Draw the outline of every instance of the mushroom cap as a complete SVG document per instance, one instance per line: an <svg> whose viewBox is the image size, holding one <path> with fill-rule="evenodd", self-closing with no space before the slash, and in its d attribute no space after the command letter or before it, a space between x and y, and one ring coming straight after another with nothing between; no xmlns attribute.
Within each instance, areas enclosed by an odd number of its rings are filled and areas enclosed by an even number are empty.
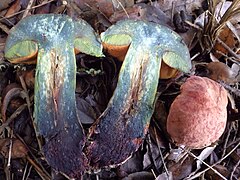
<svg viewBox="0 0 240 180"><path fill-rule="evenodd" d="M227 120L227 108L226 108L228 101L227 95L227 91L218 83L208 78L204 77L192 76L181 86L181 94L176 97L170 108L170 111L167 120L167 130L173 141L178 145L184 145L190 148L195 149L199 149L209 145L217 141L224 132Z"/></svg>
<svg viewBox="0 0 240 180"><path fill-rule="evenodd" d="M170 29L164 26L154 23L137 20L124 20L118 22L114 25L109 28L107 32L103 32L101 35L101 41L102 39L104 49L111 55L117 58L122 62L125 57L128 50L129 46L149 45L149 50L153 56L157 56L162 59L166 66L161 67L165 72L160 73L160 78L170 78L176 75L177 70L185 72L189 72L191 65L190 57L188 48L184 43L181 37L176 33Z"/></svg>
<svg viewBox="0 0 240 180"><path fill-rule="evenodd" d="M10 34L7 39L5 46L5 56L10 62L15 63L23 63L28 64L35 63L39 47L44 47L46 48L51 46L51 43L60 44L65 41L72 42L76 53L80 52L99 57L103 56L102 52L102 48L98 38L92 27L88 25L85 21L81 19L75 20L65 15L53 14L40 14L36 15L32 15L25 18L19 23L11 29ZM31 27L28 25L31 24Z"/></svg>

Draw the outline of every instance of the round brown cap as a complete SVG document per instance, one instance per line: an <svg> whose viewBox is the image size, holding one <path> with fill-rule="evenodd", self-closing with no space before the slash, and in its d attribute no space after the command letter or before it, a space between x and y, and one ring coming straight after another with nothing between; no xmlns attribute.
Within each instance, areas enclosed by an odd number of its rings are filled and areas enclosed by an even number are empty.
<svg viewBox="0 0 240 180"><path fill-rule="evenodd" d="M218 83L208 78L204 77L192 76L181 86L181 94L177 96L177 97L172 104L170 110L167 120L167 130L173 141L178 145L184 145L190 148L199 149L209 145L214 142L218 140L223 133L224 132L227 120L227 111L226 107L228 102L227 91Z"/></svg>

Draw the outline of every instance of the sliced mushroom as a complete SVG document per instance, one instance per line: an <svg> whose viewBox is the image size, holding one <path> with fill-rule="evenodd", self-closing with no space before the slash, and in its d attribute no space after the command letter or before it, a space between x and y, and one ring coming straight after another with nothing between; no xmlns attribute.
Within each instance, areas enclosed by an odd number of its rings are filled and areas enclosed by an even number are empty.
<svg viewBox="0 0 240 180"><path fill-rule="evenodd" d="M65 15L60 15L48 14L46 15L36 15L27 17L18 23L11 31L7 40L5 50L5 56L11 63L26 63L37 55L37 65L35 79L35 99L34 112L35 120L34 120L36 132L38 137L44 137L45 143L42 148L47 161L55 170L59 171L72 178L81 178L87 164L87 160L85 156L81 151L85 143L85 136L76 111L75 93L76 75L76 65L74 52L80 52L99 57L103 56L101 44L97 38L92 27L82 20L76 21Z"/></svg>
<svg viewBox="0 0 240 180"><path fill-rule="evenodd" d="M186 72L190 70L191 66L189 53L187 48L180 36L166 27L151 23L142 21L126 20L118 23L112 26L105 32L100 35L105 49L114 56L121 59L125 56L120 72L117 86L107 108L97 120L95 124L91 127L89 136L90 144L86 149L86 153L90 161L91 168L99 168L111 165L117 165L125 161L131 154L137 150L142 143L147 132L152 114L154 110L154 102L158 84L161 61L163 59L165 63L172 67L180 70Z"/></svg>

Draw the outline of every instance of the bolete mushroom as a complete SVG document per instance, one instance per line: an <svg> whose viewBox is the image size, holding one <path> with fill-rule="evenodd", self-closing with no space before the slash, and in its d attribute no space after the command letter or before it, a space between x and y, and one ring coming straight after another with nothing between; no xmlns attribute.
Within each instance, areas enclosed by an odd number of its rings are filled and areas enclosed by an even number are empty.
<svg viewBox="0 0 240 180"><path fill-rule="evenodd" d="M90 161L90 165L94 168L98 168L113 165L118 165L127 159L131 154L137 150L142 143L147 132L152 114L154 110L154 102L158 84L160 67L162 59L171 66L185 72L189 71L191 67L190 59L188 49L179 35L168 28L153 23L141 21L127 20L119 22L111 27L101 34L101 39L108 52L118 53L114 56L123 57L118 47L124 51L128 50L121 68L116 89L106 109L91 128L89 138L91 142L85 151ZM115 47L119 51L114 51Z"/></svg>
<svg viewBox="0 0 240 180"><path fill-rule="evenodd" d="M80 178L85 169L87 161L85 155L81 152L85 142L85 136L76 111L75 93L76 75L76 63L74 51L80 52L99 57L102 56L102 47L93 29L84 20L74 20L67 16L63 15L49 14L44 15L38 15L30 16L20 21L11 31L8 37L5 48L5 56L11 63L25 63L37 55L37 63L35 79L35 100L34 110L35 120L34 120L37 136L41 136L45 138L45 143L42 148L47 161L55 170L59 171L72 178Z"/></svg>
<svg viewBox="0 0 240 180"><path fill-rule="evenodd" d="M181 94L177 96L171 105L169 114L167 120L167 130L172 140L178 145L183 145L189 148L195 149L199 149L209 145L217 141L224 132L227 120L227 111L226 107L228 102L227 93L225 89L218 83L208 78L204 77L195 76L191 76L181 87Z"/></svg>

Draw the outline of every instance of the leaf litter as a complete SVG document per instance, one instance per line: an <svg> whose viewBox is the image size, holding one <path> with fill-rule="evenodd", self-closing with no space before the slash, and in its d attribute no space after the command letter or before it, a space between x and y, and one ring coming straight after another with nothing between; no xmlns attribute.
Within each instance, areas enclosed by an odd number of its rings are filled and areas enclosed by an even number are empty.
<svg viewBox="0 0 240 180"><path fill-rule="evenodd" d="M38 13L50 13L67 14L74 18L84 18L99 33L106 30L112 24L120 20L131 18L144 20L166 25L180 34L188 45L194 66L190 74L183 74L173 79L159 80L158 97L154 114L151 121L149 132L142 146L123 164L115 168L103 169L99 172L85 174L84 179L197 179L238 179L240 175L240 130L239 123L240 111L239 68L240 62L239 21L240 3L236 0L220 3L215 0L209 1L195 0L192 4L187 1L145 1L111 1L107 0L77 1L58 1L7 0L0 4L0 70L1 113L0 166L0 179L49 179L53 178L66 179L66 177L56 173L48 166L38 145L38 141L44 141L36 138L32 122L34 69L34 65L27 66L26 70L10 65L4 58L3 50L7 35L10 29L25 16L29 16ZM227 126L223 135L215 145L197 150L186 150L173 144L166 130L166 121L170 106L175 98L179 93L179 89L189 75L207 76L220 83L227 89L235 108L228 106L228 119ZM114 58L109 56L101 60L81 54L77 56L77 65L78 69L76 95L79 116L84 116L86 121L82 122L86 134L91 125L105 109L117 83L117 79L121 63Z"/></svg>

